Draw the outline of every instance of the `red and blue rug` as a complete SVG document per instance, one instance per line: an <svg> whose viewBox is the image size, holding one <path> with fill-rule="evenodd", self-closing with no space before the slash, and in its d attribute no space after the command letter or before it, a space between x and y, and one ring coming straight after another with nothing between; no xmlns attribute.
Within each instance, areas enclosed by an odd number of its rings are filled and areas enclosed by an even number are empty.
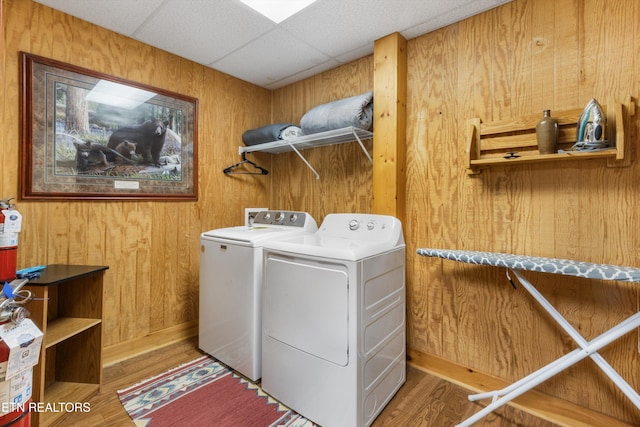
<svg viewBox="0 0 640 427"><path fill-rule="evenodd" d="M137 426L154 427L172 427L176 426L205 427L247 426L256 427L265 426L310 427L314 424L269 396L259 386L248 381L209 356L204 356L118 392L118 396L126 411Z"/></svg>

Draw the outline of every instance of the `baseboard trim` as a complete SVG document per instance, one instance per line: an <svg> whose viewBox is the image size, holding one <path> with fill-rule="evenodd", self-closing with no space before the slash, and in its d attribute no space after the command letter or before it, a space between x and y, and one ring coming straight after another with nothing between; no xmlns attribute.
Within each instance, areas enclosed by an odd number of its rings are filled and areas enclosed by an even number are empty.
<svg viewBox="0 0 640 427"><path fill-rule="evenodd" d="M177 342L191 338L198 335L198 321L192 321L154 332L145 336L103 348L103 367L107 367L133 357L138 356L153 350L168 346Z"/></svg>
<svg viewBox="0 0 640 427"><path fill-rule="evenodd" d="M561 399L533 390L531 390L507 404L528 413L561 426L572 427L591 427L596 426L619 427L632 427L632 425ZM501 379L475 371L469 368L438 357L409 349L408 353L410 365L416 368L470 390L476 393L502 389L510 384Z"/></svg>

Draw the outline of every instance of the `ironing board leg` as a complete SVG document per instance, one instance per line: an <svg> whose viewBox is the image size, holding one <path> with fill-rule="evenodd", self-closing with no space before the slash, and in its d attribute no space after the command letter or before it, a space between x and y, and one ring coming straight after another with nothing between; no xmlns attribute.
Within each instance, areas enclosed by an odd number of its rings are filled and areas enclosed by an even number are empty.
<svg viewBox="0 0 640 427"><path fill-rule="evenodd" d="M518 278L518 280L528 291L572 338L582 349L586 349L589 343L579 333L544 297L528 280L521 275L519 271L513 270L514 275ZM589 356L633 403L636 407L640 409L640 396L609 364L599 353L595 352ZM610 331L616 328L615 326Z"/></svg>
<svg viewBox="0 0 640 427"><path fill-rule="evenodd" d="M469 396L472 401L488 398L492 398L492 402L480 411L456 426L463 427L470 426L488 414L555 375L587 357L591 357L596 363L610 378L630 399L640 410L640 398L637 392L596 352L600 349L640 326L640 311L592 340L587 342L532 285L517 272L513 271L520 282L578 343L580 347L532 373L518 381L503 389Z"/></svg>

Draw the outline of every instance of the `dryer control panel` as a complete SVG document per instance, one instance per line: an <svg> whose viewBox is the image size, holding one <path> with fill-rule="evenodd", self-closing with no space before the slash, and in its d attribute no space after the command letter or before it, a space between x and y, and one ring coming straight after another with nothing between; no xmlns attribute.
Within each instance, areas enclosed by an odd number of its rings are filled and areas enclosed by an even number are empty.
<svg viewBox="0 0 640 427"><path fill-rule="evenodd" d="M365 242L387 242L392 245L403 244L404 242L400 221L394 217L385 215L367 214L327 214L317 233L320 236L328 236Z"/></svg>
<svg viewBox="0 0 640 427"><path fill-rule="evenodd" d="M252 226L269 225L275 225L297 227L305 227L308 221L313 219L305 212L289 211L262 211L257 214Z"/></svg>

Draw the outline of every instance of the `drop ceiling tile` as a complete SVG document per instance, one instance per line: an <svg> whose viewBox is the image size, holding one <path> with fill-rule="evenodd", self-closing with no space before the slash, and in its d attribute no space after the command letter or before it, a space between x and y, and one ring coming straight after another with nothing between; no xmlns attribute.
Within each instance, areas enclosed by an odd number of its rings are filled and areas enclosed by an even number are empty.
<svg viewBox="0 0 640 427"><path fill-rule="evenodd" d="M221 58L275 28L275 24L236 0L169 0L133 35L136 39L202 64L208 64Z"/></svg>
<svg viewBox="0 0 640 427"><path fill-rule="evenodd" d="M277 25L237 0L33 0L79 18L199 63L206 65L264 87L280 87L281 82L294 83L293 77L303 78L372 53L374 41L394 32L400 32L405 38L410 39L513 0L376 0L364 2L359 0L320 0Z"/></svg>
<svg viewBox="0 0 640 427"><path fill-rule="evenodd" d="M208 65L218 70L259 85L266 85L281 79L317 66L330 60L331 58L293 37L284 30L277 28L258 39L242 47L230 55Z"/></svg>
<svg viewBox="0 0 640 427"><path fill-rule="evenodd" d="M36 2L56 9L68 14L121 34L129 36L162 4L164 0L80 0L33 0Z"/></svg>
<svg viewBox="0 0 640 427"><path fill-rule="evenodd" d="M267 89L274 90L296 82L334 68L341 64L332 59L326 62L298 73L289 76L283 79L263 85Z"/></svg>
<svg viewBox="0 0 640 427"><path fill-rule="evenodd" d="M449 0L445 1L423 0L369 1L364 8L362 2L338 0L323 0L311 5L281 24L282 28L304 41L331 56L336 56L360 47L369 42L372 50L374 41L389 34L410 28L422 22L428 17L436 16L450 9L470 2L473 0Z"/></svg>

